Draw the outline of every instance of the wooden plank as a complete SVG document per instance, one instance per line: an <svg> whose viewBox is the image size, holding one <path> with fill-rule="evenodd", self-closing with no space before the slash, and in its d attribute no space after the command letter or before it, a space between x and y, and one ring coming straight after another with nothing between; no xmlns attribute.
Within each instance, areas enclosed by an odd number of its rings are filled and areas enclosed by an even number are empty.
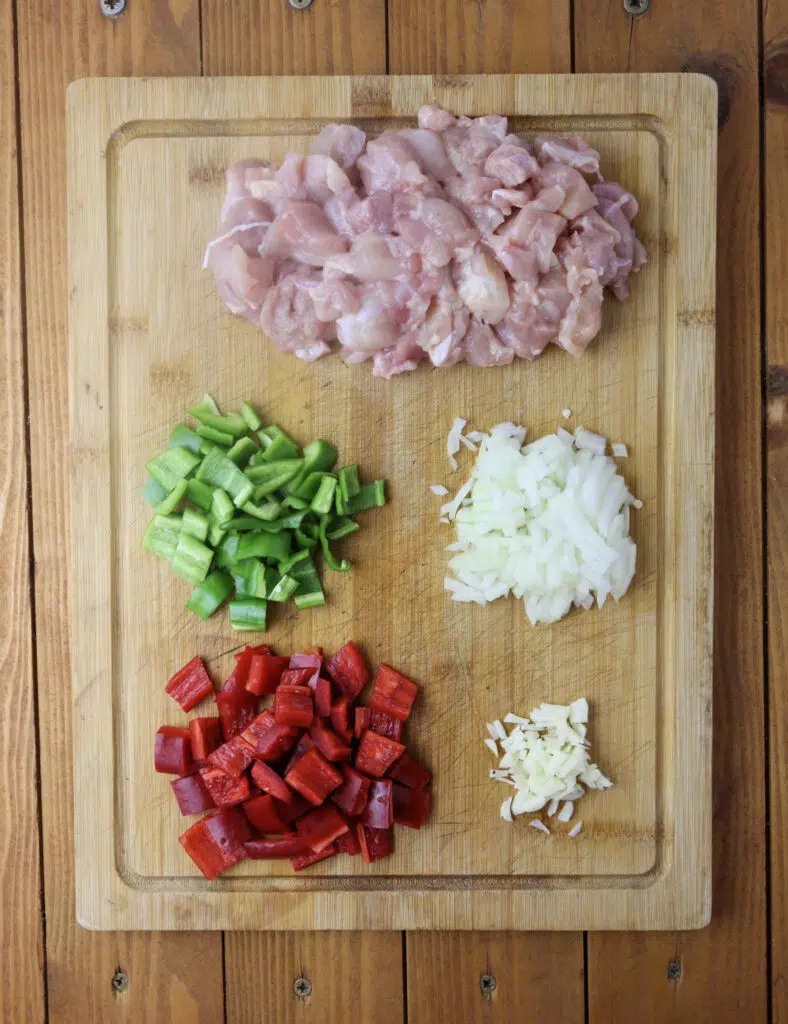
<svg viewBox="0 0 788 1024"><path fill-rule="evenodd" d="M233 1021L277 1020L283 1022L307 1020L328 1024L354 1019L391 1024L404 1019L402 975L403 948L400 934L329 933L325 934L230 933L224 938L228 1013ZM383 0L353 0L343 7L320 3L305 11L294 10L279 0L269 0L265 6L251 0L228 4L220 0L203 0L203 52L205 74L338 73L374 73L386 71L385 8ZM312 986L311 998L296 997L292 986L297 977L307 977ZM252 975L256 984L249 985L249 962L264 966Z"/></svg>
<svg viewBox="0 0 788 1024"><path fill-rule="evenodd" d="M26 278L26 306L29 348L32 479L41 737L45 891L47 902L47 953L50 1021L221 1021L223 1017L221 942L219 935L146 936L89 933L77 925L74 897L71 735L71 705L64 682L70 674L67 577L68 527L67 440L68 428L67 353L67 286L64 179L65 151L64 92L69 80L86 75L193 73L199 71L198 0L129 5L129 11L115 22L101 17L96 0L59 5L18 4ZM128 989L118 994L111 983L119 970L128 977Z"/></svg>
<svg viewBox="0 0 788 1024"><path fill-rule="evenodd" d="M661 1024L672 1022L765 1022L767 1013L766 901L763 737L761 431L760 386L758 56L756 5L723 0L710 7L653 4L646 15L634 23L622 12L620 0L580 0L575 9L577 71L701 71L715 77L720 93L719 191L717 377L717 567L715 618L713 919L710 928L695 934L589 935L589 1024L629 1020Z"/></svg>
<svg viewBox="0 0 788 1024"><path fill-rule="evenodd" d="M407 990L408 1024L503 1024L514 1019L531 1022L554 1021L564 1024L582 1024L585 1016L582 935L576 934L546 933L542 934L424 932L407 934Z"/></svg>
<svg viewBox="0 0 788 1024"><path fill-rule="evenodd" d="M0 0L0 225L0 382L5 422L0 445L0 592L4 597L4 618L0 639L0 757L0 890L3 894L3 982L0 986L0 1020L9 1024L21 1020L39 1023L45 1016L44 944L43 934L35 720L29 544L27 452L22 307L15 46L15 31L12 0Z"/></svg>
<svg viewBox="0 0 788 1024"><path fill-rule="evenodd" d="M772 1024L788 1024L788 782L785 769L788 746L788 569L788 359L788 301L784 284L788 261L784 227L788 221L788 165L788 2L763 3L764 35L765 131L764 140L765 192L765 312L767 373L767 524L768 603L770 770L771 900Z"/></svg>

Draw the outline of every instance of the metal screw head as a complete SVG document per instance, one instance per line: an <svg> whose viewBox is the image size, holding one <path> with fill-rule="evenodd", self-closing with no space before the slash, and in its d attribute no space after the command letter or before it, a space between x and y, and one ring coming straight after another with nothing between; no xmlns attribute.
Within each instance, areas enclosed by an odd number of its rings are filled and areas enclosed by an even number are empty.
<svg viewBox="0 0 788 1024"><path fill-rule="evenodd" d="M312 4L312 0L288 0L289 5L293 8L299 10L303 10L307 8Z"/></svg>
<svg viewBox="0 0 788 1024"><path fill-rule="evenodd" d="M494 976L487 974L483 974L480 979L480 988L483 995L488 997L497 987L497 980Z"/></svg>
<svg viewBox="0 0 788 1024"><path fill-rule="evenodd" d="M651 0L623 0L624 11L631 17L638 17L644 14L647 10Z"/></svg>
<svg viewBox="0 0 788 1024"><path fill-rule="evenodd" d="M294 983L294 992L298 998L305 999L312 995L312 985L308 978L302 977L298 977Z"/></svg>
<svg viewBox="0 0 788 1024"><path fill-rule="evenodd" d="M117 17L125 10L126 4L126 0L99 0L99 7L102 14L107 17Z"/></svg>
<svg viewBox="0 0 788 1024"><path fill-rule="evenodd" d="M128 988L129 982L128 976L121 970L117 970L112 979L112 988L117 993L122 993Z"/></svg>
<svg viewBox="0 0 788 1024"><path fill-rule="evenodd" d="M682 970L680 961L676 960L672 960L668 962L667 973L668 979L675 982L681 978Z"/></svg>

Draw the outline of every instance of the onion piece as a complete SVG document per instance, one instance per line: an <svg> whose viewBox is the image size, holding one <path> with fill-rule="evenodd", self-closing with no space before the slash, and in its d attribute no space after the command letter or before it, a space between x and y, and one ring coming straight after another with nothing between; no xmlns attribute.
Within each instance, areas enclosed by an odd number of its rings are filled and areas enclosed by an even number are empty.
<svg viewBox="0 0 788 1024"><path fill-rule="evenodd" d="M529 822L529 826L544 833L549 836L551 833L549 828L539 819L534 819Z"/></svg>
<svg viewBox="0 0 788 1024"><path fill-rule="evenodd" d="M429 490L435 495L440 496L444 496L449 493L448 489L444 485L438 484L431 484Z"/></svg>
<svg viewBox="0 0 788 1024"><path fill-rule="evenodd" d="M581 832L583 825L583 821L578 821L567 834L569 838L574 838Z"/></svg>

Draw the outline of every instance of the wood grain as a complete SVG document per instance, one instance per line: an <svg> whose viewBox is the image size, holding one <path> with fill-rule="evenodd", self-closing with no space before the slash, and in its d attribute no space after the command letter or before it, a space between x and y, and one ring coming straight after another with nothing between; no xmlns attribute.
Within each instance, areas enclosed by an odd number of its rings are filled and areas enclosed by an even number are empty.
<svg viewBox="0 0 788 1024"><path fill-rule="evenodd" d="M64 683L70 673L67 577L68 527L68 478L67 306L64 91L69 80L86 75L196 73L199 69L198 3L187 0L130 5L127 14L115 22L102 17L94 0L63 4L18 4L26 295L29 359L34 552L36 559L36 645L39 670L41 766L44 839L49 1017L51 1022L96 1021L222 1021L223 1013L220 936L91 935L77 925L74 892L71 733L71 706ZM119 969L127 975L130 987L120 995L113 990L112 980Z"/></svg>
<svg viewBox="0 0 788 1024"><path fill-rule="evenodd" d="M563 1024L583 1024L585 1017L582 935L553 933L536 934L475 932L469 933L408 933L407 960L408 1024L507 1024L513 1020L559 1022Z"/></svg>
<svg viewBox="0 0 788 1024"><path fill-rule="evenodd" d="M765 1021L767 986L764 764L761 437L760 392L758 54L756 5L720 2L707 6L653 4L646 15L633 23L623 14L619 0L579 0L575 9L577 71L643 71L694 70L713 75L719 87L720 136L719 189L717 380L717 579L715 612L714 777L714 833L713 920L710 928L694 935L589 935L589 1024L637 1019L646 1022ZM668 962L681 964L681 980L668 979Z"/></svg>
<svg viewBox="0 0 788 1024"><path fill-rule="evenodd" d="M763 4L764 32L765 144L765 263L766 285L765 326L768 372L766 389L768 548L768 598L771 874L772 1024L788 1024L788 783L785 766L788 743L788 517L788 298L784 284L788 263L785 229L788 217L788 5L784 0Z"/></svg>
<svg viewBox="0 0 788 1024"><path fill-rule="evenodd" d="M45 1017L44 955L37 775L38 771L34 716L34 693L26 449L19 200L17 116L15 78L15 34L12 0L0 0L0 239L0 393L4 401L4 426L0 441L0 592L4 597L4 612L0 635L0 881L4 935L0 991L0 1021L11 1024L21 1020L36 1024Z"/></svg>
<svg viewBox="0 0 788 1024"><path fill-rule="evenodd" d="M471 927L694 926L708 914L710 618L713 290L713 196L693 191L693 181L714 179L713 91L700 76L575 80L566 76L339 78L85 81L70 92L68 167L71 287L72 616L77 796L77 875L80 916L94 927L226 927L311 928ZM357 118L359 107L376 118L411 116L433 96L466 112L495 109L530 117L533 131L561 117L570 131L604 115L612 129L585 132L600 149L606 170L640 194L645 238L681 237L681 246L652 245L652 268L640 276L630 302L608 306L603 337L579 362L554 349L533 365L519 363L484 376L465 366L448 373L413 373L393 386L335 358L310 366L276 352L247 321L229 316L199 261L223 194L223 167L251 153L279 160L290 147L306 148L319 120ZM374 662L387 657L425 686L410 729L411 740L435 772L435 808L428 830L398 835L395 856L368 869L328 860L296 879L282 862L246 862L217 882L206 884L173 840L183 826L166 786L150 764L150 741L159 723L178 719L162 680L197 650L210 656L238 645L224 613L202 625L185 611L167 564L139 556L139 541L148 513L138 492L145 462L164 446L171 426L206 385L226 407L248 396L301 439L328 435L371 476L389 480L392 502L351 545L356 571L329 581L329 603L305 616L290 608L273 609L269 638L288 651L319 642L334 650L351 632ZM442 536L437 514L425 521L427 484L446 475L443 439L458 408L483 425L501 421L522 405L535 432L553 429L569 394L578 416L632 442L626 473L646 505L635 526L642 574L626 601L542 630L522 629L522 609L508 601L483 610L450 602L442 586ZM501 798L487 780L490 759L481 743L485 721L546 696L565 701L583 691L593 701L596 749L619 782L597 805L581 840L556 850L527 828L509 829L496 813ZM382 573L390 615L378 613ZM88 826L96 819L112 824L94 836ZM643 125L666 123L658 141ZM672 501L656 499L661 475ZM694 413L689 423L673 410L687 407ZM414 561L402 564L403 544Z"/></svg>

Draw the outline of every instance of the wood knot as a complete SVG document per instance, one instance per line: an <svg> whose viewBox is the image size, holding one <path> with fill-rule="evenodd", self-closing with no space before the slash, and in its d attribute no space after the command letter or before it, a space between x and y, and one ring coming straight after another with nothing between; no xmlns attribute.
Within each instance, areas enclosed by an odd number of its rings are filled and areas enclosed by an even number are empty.
<svg viewBox="0 0 788 1024"><path fill-rule="evenodd" d="M778 42L769 45L765 53L764 66L764 73L765 95L767 102L779 105L788 105L788 42Z"/></svg>
<svg viewBox="0 0 788 1024"><path fill-rule="evenodd" d="M705 54L692 57L685 61L681 68L682 72L702 74L713 79L718 87L718 130L722 130L730 116L732 101L739 75L739 70L737 65L731 57L725 54Z"/></svg>

